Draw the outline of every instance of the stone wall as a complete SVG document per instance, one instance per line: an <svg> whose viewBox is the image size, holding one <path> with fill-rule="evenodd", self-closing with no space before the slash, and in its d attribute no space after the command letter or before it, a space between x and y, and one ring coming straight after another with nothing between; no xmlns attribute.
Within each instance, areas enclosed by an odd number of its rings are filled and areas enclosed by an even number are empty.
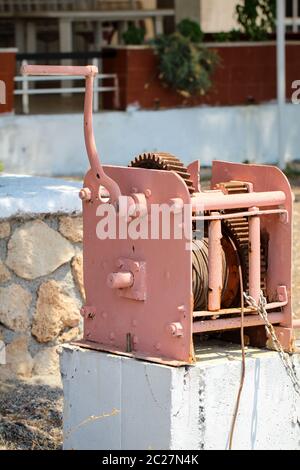
<svg viewBox="0 0 300 470"><path fill-rule="evenodd" d="M34 375L46 375L56 373L58 369L57 345L78 338L81 330L80 309L84 296L82 272L82 217L52 215L28 220L17 218L0 223L0 337L6 344L7 366L0 369L9 374L13 373L26 377Z"/></svg>
<svg viewBox="0 0 300 470"><path fill-rule="evenodd" d="M81 184L52 179L23 177L0 176L0 339L6 344L6 365L0 365L0 379L16 375L27 378L34 376L54 375L59 373L57 346L62 343L81 337L81 320L80 311L84 298L82 267L82 226L81 207L78 196L78 190Z"/></svg>

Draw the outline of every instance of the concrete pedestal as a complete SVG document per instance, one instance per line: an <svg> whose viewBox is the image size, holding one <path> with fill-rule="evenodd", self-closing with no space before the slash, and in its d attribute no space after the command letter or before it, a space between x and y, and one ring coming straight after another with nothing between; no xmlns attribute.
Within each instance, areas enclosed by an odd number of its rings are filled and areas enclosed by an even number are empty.
<svg viewBox="0 0 300 470"><path fill-rule="evenodd" d="M231 422L240 380L240 348L224 343L206 342L197 350L199 360L195 366L178 369L65 345L61 357L61 368L64 391L64 449L125 450L196 450L227 449ZM247 353L247 365L246 378L234 440L234 449L300 449L300 399L296 394L277 354L273 352L249 349ZM300 377L300 356L294 356L293 360Z"/></svg>

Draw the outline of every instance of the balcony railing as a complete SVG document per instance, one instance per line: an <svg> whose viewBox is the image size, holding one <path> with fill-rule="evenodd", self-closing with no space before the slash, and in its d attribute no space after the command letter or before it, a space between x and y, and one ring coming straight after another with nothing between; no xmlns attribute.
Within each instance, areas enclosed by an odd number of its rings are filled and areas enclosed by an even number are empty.
<svg viewBox="0 0 300 470"><path fill-rule="evenodd" d="M0 13L19 13L65 11L99 11L130 10L141 9L142 7L140 0L71 0L0 0Z"/></svg>
<svg viewBox="0 0 300 470"><path fill-rule="evenodd" d="M58 76L60 77L52 76L25 76L21 75L15 77L14 80L16 87L13 95L22 97L22 110L23 114L30 114L30 96L37 95L52 95L81 94L85 94L85 86L79 87L74 87L73 82L83 81L85 77L73 76ZM118 75L114 74L97 74L95 77L94 87L93 108L94 112L99 111L99 94L106 93L113 93L114 99L113 98L114 109L118 110L120 106L119 87ZM42 83L52 83L54 82L64 82L68 85L57 88L50 87L46 88L31 88L31 84ZM113 82L113 86L103 85L103 81L107 80ZM92 60L93 65L99 66L97 57ZM27 64L27 61L22 61L22 65Z"/></svg>

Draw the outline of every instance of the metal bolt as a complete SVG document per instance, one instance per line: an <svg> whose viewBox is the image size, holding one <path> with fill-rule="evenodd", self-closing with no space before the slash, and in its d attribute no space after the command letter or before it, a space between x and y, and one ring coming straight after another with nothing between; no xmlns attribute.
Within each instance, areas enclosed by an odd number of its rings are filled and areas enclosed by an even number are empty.
<svg viewBox="0 0 300 470"><path fill-rule="evenodd" d="M84 307L83 306L80 310L80 313L83 318L85 317L85 315L86 311Z"/></svg>
<svg viewBox="0 0 300 470"><path fill-rule="evenodd" d="M87 202L91 200L92 196L91 190L88 188L84 188L79 192L79 196L82 201L87 201Z"/></svg>
<svg viewBox="0 0 300 470"><path fill-rule="evenodd" d="M156 350L158 350L158 352L161 348L161 344L159 343L158 342L155 346Z"/></svg>
<svg viewBox="0 0 300 470"><path fill-rule="evenodd" d="M95 317L95 313L94 312L90 312L88 315L88 318L93 320Z"/></svg>
<svg viewBox="0 0 300 470"><path fill-rule="evenodd" d="M134 262L133 264L135 272L139 272L140 270L140 264L138 262Z"/></svg>
<svg viewBox="0 0 300 470"><path fill-rule="evenodd" d="M179 337L183 336L183 325L179 322L174 322L169 325L167 329L170 334L175 337Z"/></svg>
<svg viewBox="0 0 300 470"><path fill-rule="evenodd" d="M112 331L112 334L111 332L109 337L111 341L114 341L115 339L115 335Z"/></svg>
<svg viewBox="0 0 300 470"><path fill-rule="evenodd" d="M152 191L150 189L146 189L145 194L146 198L150 198L152 194Z"/></svg>
<svg viewBox="0 0 300 470"><path fill-rule="evenodd" d="M134 335L132 340L134 345L137 345L139 341L137 336L135 334L135 337Z"/></svg>

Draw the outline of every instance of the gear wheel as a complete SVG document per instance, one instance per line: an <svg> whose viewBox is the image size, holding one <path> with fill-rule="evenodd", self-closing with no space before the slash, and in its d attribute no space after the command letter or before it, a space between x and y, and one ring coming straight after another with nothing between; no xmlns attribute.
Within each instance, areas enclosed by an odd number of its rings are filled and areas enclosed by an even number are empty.
<svg viewBox="0 0 300 470"><path fill-rule="evenodd" d="M249 291L249 219L246 217L237 218L229 219L223 222L223 226L228 234L234 242L240 255L244 276L244 282L246 290ZM233 182L223 183L218 185L218 189L222 189L227 194L235 194L248 193L249 191L248 185L242 182L232 181ZM261 289L264 293L265 297L267 288L266 284L267 272L266 250L263 242L261 245ZM227 211L225 212L229 213L231 212Z"/></svg>
<svg viewBox="0 0 300 470"><path fill-rule="evenodd" d="M130 163L129 167L157 170L173 171L177 173L184 181L191 195L196 191L187 168L184 165L178 158L168 153L161 152L153 153L145 153L138 156Z"/></svg>

